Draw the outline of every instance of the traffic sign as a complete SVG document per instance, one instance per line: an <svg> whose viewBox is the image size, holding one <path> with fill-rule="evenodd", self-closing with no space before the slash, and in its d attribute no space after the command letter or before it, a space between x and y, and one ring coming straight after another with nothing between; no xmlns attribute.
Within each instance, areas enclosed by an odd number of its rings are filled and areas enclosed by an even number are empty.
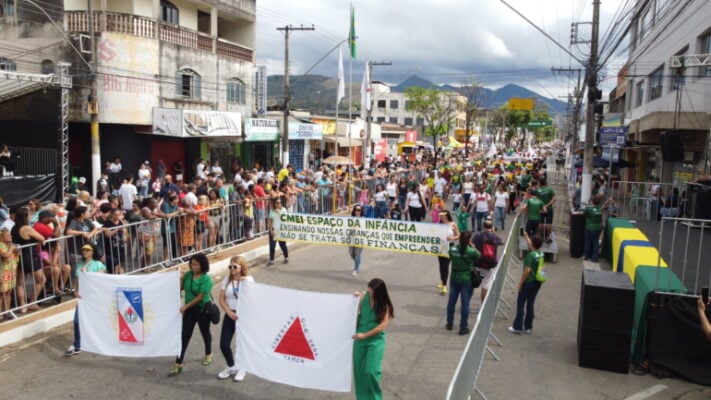
<svg viewBox="0 0 711 400"><path fill-rule="evenodd" d="M548 126L552 126L552 120L532 120L527 124L527 128L540 128Z"/></svg>
<svg viewBox="0 0 711 400"><path fill-rule="evenodd" d="M508 107L513 110L533 110L534 106L534 98L510 98L508 102Z"/></svg>

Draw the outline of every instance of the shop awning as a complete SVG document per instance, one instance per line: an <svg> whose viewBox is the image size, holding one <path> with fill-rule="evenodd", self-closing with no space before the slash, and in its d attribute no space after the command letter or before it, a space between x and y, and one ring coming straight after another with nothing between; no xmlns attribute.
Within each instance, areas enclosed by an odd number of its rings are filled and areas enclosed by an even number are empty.
<svg viewBox="0 0 711 400"><path fill-rule="evenodd" d="M349 141L348 137L338 136L324 136L323 139L324 141L332 143L337 143L339 147L349 147ZM362 146L362 139L352 138L350 140L350 147L358 147Z"/></svg>

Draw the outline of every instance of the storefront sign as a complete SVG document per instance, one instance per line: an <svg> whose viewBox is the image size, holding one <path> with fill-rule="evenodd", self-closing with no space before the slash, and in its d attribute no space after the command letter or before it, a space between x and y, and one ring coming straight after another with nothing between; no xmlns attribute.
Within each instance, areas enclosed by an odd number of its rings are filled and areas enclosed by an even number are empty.
<svg viewBox="0 0 711 400"><path fill-rule="evenodd" d="M314 118L310 120L314 123L322 126L322 131L323 135L334 135L336 132L336 121L334 120L328 119Z"/></svg>
<svg viewBox="0 0 711 400"><path fill-rule="evenodd" d="M624 147L628 128L626 127L601 127L599 133L598 144L602 147Z"/></svg>
<svg viewBox="0 0 711 400"><path fill-rule="evenodd" d="M295 123L289 123L289 140L319 140L323 139L323 126L317 124Z"/></svg>
<svg viewBox="0 0 711 400"><path fill-rule="evenodd" d="M310 214L281 214L280 220L273 223L276 240L350 246L373 249L422 254L427 255L448 257L448 243L446 239L448 231L447 225L394 220L314 215Z"/></svg>
<svg viewBox="0 0 711 400"><path fill-rule="evenodd" d="M375 158L378 162L382 162L385 160L388 146L387 139L381 139L381 140L374 142L374 152Z"/></svg>
<svg viewBox="0 0 711 400"><path fill-rule="evenodd" d="M405 136L405 142L416 142L417 140L417 131L413 130L407 130Z"/></svg>
<svg viewBox="0 0 711 400"><path fill-rule="evenodd" d="M279 130L278 121L273 119L259 118L245 118L245 141L276 141L279 137Z"/></svg>
<svg viewBox="0 0 711 400"><path fill-rule="evenodd" d="M153 109L153 134L177 137L234 137L241 136L241 114L236 112L205 111L201 110L182 110L157 107Z"/></svg>

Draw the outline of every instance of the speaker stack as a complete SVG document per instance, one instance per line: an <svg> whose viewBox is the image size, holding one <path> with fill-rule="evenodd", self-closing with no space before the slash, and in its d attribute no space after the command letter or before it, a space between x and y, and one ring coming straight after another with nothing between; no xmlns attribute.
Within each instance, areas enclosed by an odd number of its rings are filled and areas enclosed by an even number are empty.
<svg viewBox="0 0 711 400"><path fill-rule="evenodd" d="M581 291L581 299L578 330L578 346L579 366L627 374L629 369L631 345L631 335L633 323L635 290L627 274L608 271L584 270Z"/></svg>

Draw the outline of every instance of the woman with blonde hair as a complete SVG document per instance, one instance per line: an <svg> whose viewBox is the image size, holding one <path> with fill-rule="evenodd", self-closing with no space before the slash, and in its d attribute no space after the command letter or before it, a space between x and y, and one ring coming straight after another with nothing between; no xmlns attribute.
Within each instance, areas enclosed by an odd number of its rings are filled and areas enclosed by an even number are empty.
<svg viewBox="0 0 711 400"><path fill-rule="evenodd" d="M241 256L233 256L230 260L228 274L222 282L219 295L219 304L225 313L224 315L220 339L220 349L226 361L226 367L218 375L218 379L226 379L234 374L234 381L238 382L244 380L246 373L244 370L239 369L235 363L234 354L231 345L236 329L236 325L239 318L236 312L239 298L240 284L243 281L254 281L252 276L248 275L248 267L246 259Z"/></svg>
<svg viewBox="0 0 711 400"><path fill-rule="evenodd" d="M198 201L194 208L197 217L195 229L196 233L195 244L195 250L199 252L203 250L204 239L205 233L209 224L209 218L207 209L209 204L207 195L198 195Z"/></svg>

